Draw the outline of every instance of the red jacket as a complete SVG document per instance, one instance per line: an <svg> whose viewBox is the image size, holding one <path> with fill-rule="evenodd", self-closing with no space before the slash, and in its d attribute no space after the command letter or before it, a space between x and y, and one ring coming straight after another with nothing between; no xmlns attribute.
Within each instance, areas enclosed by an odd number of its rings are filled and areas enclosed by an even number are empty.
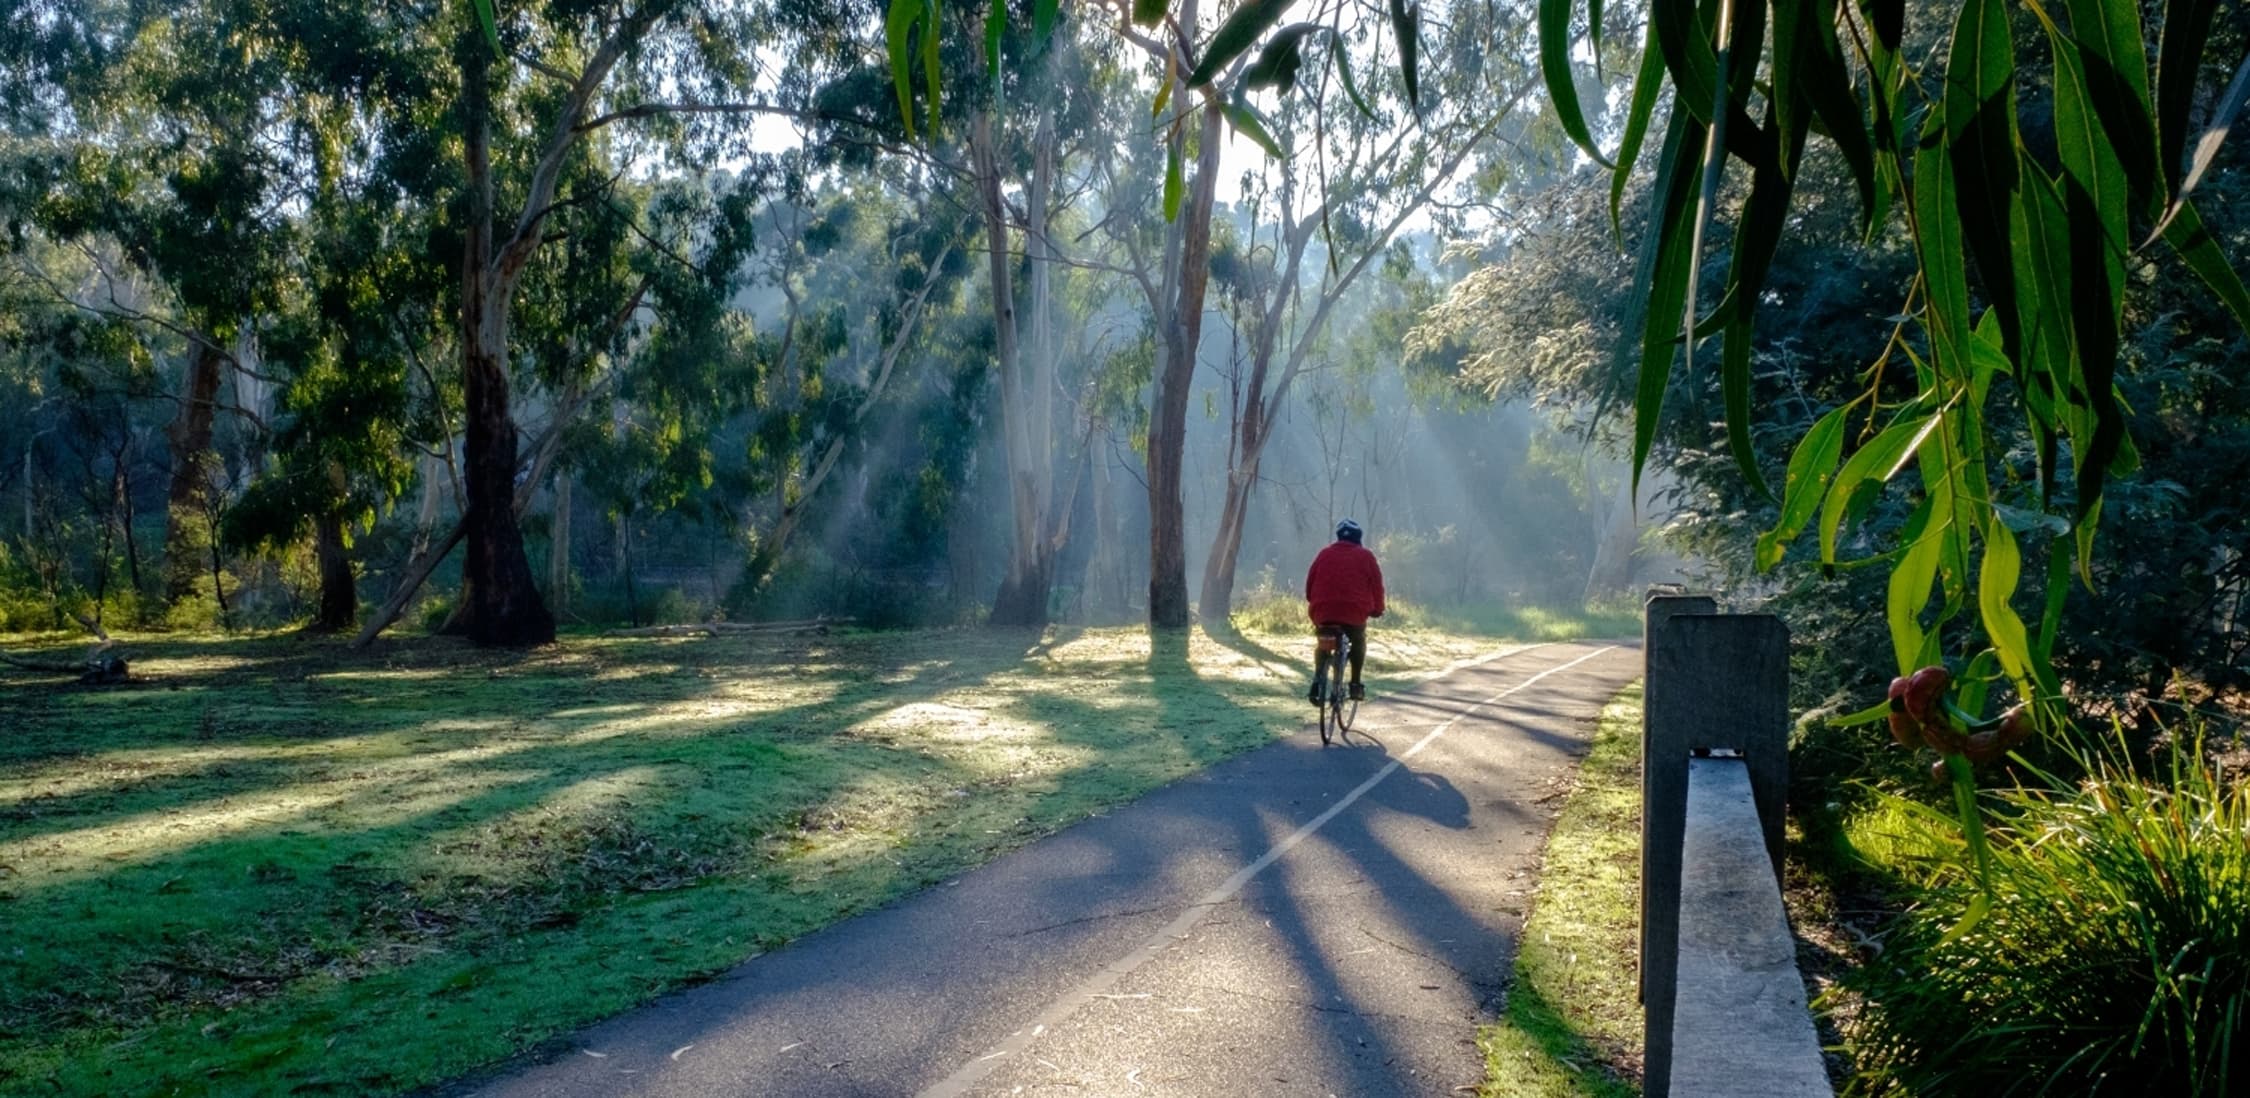
<svg viewBox="0 0 2250 1098"><path fill-rule="evenodd" d="M1364 625L1370 616L1380 616L1385 609L1383 580L1375 555L1361 545L1339 540L1324 548L1316 557L1308 571L1305 586L1309 616L1314 624Z"/></svg>

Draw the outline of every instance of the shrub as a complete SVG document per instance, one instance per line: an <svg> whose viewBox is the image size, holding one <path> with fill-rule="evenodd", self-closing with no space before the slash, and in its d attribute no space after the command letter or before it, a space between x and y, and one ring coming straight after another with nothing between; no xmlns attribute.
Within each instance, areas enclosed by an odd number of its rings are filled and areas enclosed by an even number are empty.
<svg viewBox="0 0 2250 1098"><path fill-rule="evenodd" d="M1993 845L1988 888L1967 871L1954 818L1900 797L1887 798L1880 811L1901 830L1883 861L1928 866L1929 877L1911 890L1912 906L1893 924L1883 953L1845 980L1862 1007L1848 1029L1860 1061L1860 1091L1936 1093L2141 1093L2193 1096L2237 1093L2250 1078L2250 1042L2232 1039L2250 1017L2250 787L2223 779L2200 752L2182 750L2165 775L2151 782L2110 757L2088 757L2084 782L1988 794Z"/></svg>

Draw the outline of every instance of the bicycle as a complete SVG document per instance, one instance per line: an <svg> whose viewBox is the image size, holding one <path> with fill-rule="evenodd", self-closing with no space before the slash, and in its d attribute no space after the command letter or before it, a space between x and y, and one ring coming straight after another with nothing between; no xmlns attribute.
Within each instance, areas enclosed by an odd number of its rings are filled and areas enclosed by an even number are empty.
<svg viewBox="0 0 2250 1098"><path fill-rule="evenodd" d="M1340 629L1323 626L1317 634L1319 656L1313 690L1316 708L1319 714L1321 741L1324 747L1332 744L1332 735L1340 739L1351 730L1358 702L1350 696L1347 680L1351 646L1350 637Z"/></svg>

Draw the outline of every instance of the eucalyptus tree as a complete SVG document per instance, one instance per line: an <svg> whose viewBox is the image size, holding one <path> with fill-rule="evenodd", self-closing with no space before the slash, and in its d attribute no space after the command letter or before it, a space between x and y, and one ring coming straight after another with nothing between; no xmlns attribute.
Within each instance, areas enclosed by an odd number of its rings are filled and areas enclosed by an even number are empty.
<svg viewBox="0 0 2250 1098"><path fill-rule="evenodd" d="M757 48L772 29L763 5L719 0L647 0L625 4L586 0L495 10L488 0L450 6L437 26L454 44L466 208L462 225L460 324L465 413L465 632L482 644L527 645L551 641L555 625L532 576L516 516L520 452L510 382L518 351L510 335L527 271L556 238L550 223L573 202L599 203L602 188L591 181L569 196L560 187L573 170L623 175L638 161L683 169L750 154L743 118L774 108L758 98L763 70ZM708 243L704 254L672 256L684 268L701 269L741 241L754 203L724 200L699 235ZM626 338L641 304L629 293L601 305L613 322L610 339ZM578 354L572 359L591 369L595 355Z"/></svg>
<svg viewBox="0 0 2250 1098"><path fill-rule="evenodd" d="M168 432L171 455L164 598L176 602L199 588L212 538L213 433L227 376L254 370L241 352L278 295L294 241L293 204L303 199L296 172L309 132L287 51L269 49L273 38L252 5L213 2L160 11L133 5L66 6L53 13L41 45L58 53L24 70L22 90L10 97L44 105L44 116L17 115L0 193L15 232L35 232L82 251L98 268L91 282L67 286L34 270L59 305L141 326L179 344L185 362L173 398L180 408ZM145 304L119 288L125 277L141 278L157 292Z"/></svg>
<svg viewBox="0 0 2250 1098"><path fill-rule="evenodd" d="M753 546L743 594L754 594L770 580L799 533L821 510L814 505L855 447L864 453L876 412L915 389L903 382L933 361L933 318L945 314L969 272L968 222L957 205L921 191L926 180L884 162L849 180L795 200L774 201L759 222L768 229L751 277L782 299L766 350L769 364L750 411L755 425L746 439L749 479L759 490L744 506L745 533Z"/></svg>
<svg viewBox="0 0 2250 1098"><path fill-rule="evenodd" d="M1309 20L1279 34L1242 77L1248 88L1275 88L1280 96L1276 117L1281 155L1259 165L1246 198L1253 224L1232 266L1243 273L1232 288L1248 331L1248 362L1230 389L1232 425L1225 490L1202 580L1199 608L1207 626L1227 623L1242 538L1276 417L1300 376L1316 361L1314 352L1339 304L1389 250L1403 229L1451 192L1500 178L1500 172L1468 173L1485 158L1493 135L1526 129L1516 110L1538 86L1529 10L1468 4L1442 10L1425 32L1425 46L1449 57L1478 60L1433 70L1420 111L1407 98L1404 82L1380 71L1370 50L1353 57L1344 34L1314 33L1349 21L1359 6L1341 1L1306 10ZM1365 95L1347 79L1354 67L1370 74ZM1305 70L1308 38L1327 55Z"/></svg>

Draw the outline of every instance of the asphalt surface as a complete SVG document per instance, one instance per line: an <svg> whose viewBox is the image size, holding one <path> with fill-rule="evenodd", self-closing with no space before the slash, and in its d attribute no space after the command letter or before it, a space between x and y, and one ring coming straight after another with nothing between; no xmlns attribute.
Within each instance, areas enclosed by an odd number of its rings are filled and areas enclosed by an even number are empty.
<svg viewBox="0 0 2250 1098"><path fill-rule="evenodd" d="M489 1096L731 1095L1446 1095L1484 1078L1473 1031L1500 1010L1533 875L1564 777L1584 751L1600 707L1640 671L1637 648L1573 642L1521 649L1362 705L1350 746L1322 748L1313 730L1228 762L889 907L810 935L725 976L584 1031L553 1057L479 1089Z"/></svg>

